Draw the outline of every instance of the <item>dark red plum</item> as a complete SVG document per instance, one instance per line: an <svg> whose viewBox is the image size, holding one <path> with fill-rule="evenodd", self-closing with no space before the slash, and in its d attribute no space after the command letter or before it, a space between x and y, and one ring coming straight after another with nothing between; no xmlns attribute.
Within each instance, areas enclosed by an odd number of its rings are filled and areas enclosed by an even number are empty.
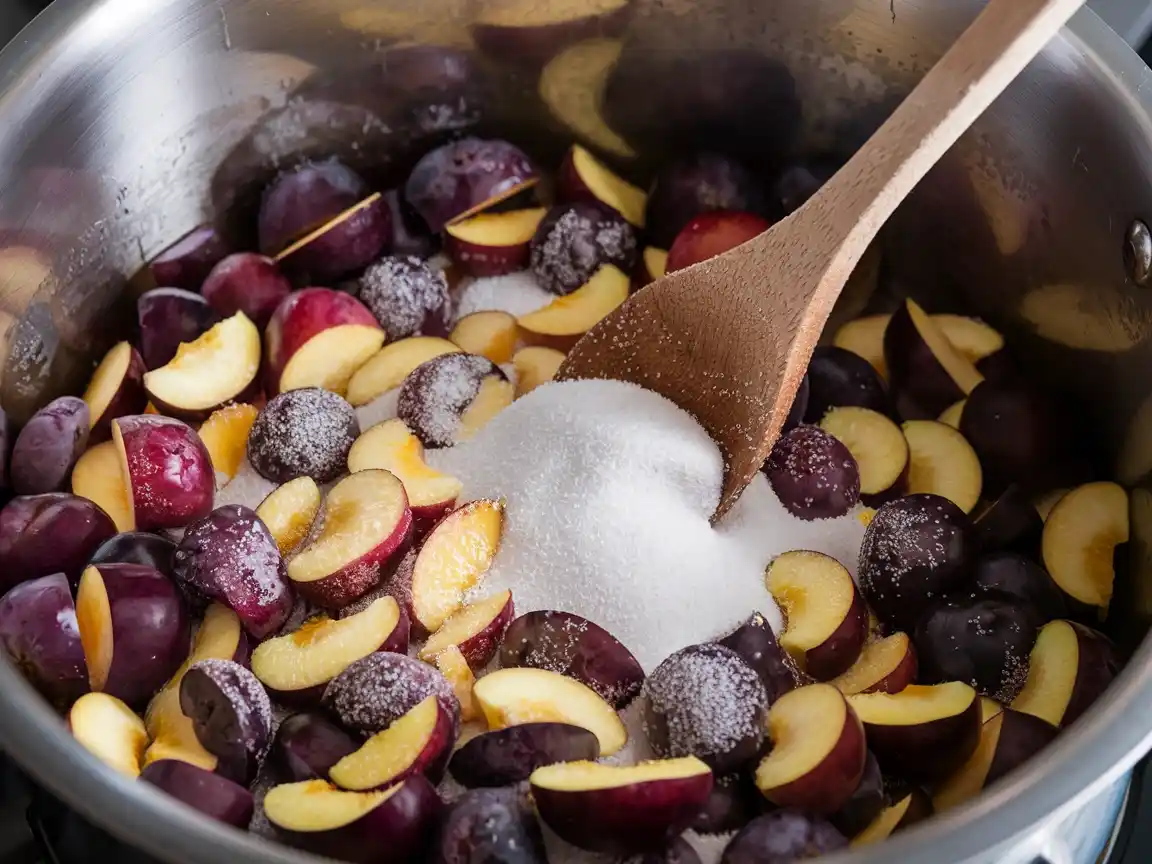
<svg viewBox="0 0 1152 864"><path fill-rule="evenodd" d="M1024 685L1028 669L1028 658L1037 636L1038 622L1033 610L1022 603L991 597L975 597L970 599L954 599L940 603L928 611L917 627L914 636L920 680L926 683L961 681L969 684L979 692L1005 704L1010 703Z"/></svg>
<svg viewBox="0 0 1152 864"><path fill-rule="evenodd" d="M973 527L973 540L979 553L990 553L1005 550L1038 557L1043 527L1043 522L1031 498L1020 485L1012 483L976 518Z"/></svg>
<svg viewBox="0 0 1152 864"><path fill-rule="evenodd" d="M1032 609L1040 618L1042 623L1063 617L1067 614L1067 603L1064 594L1043 568L1025 556L1009 552L1000 552L982 557L976 562L973 573L973 584L977 594L996 596L1024 604Z"/></svg>
<svg viewBox="0 0 1152 864"><path fill-rule="evenodd" d="M253 796L248 789L219 774L207 771L192 764L177 760L166 759L153 762L144 768L139 779L150 784L187 805L214 819L237 828L246 829L251 819L254 808Z"/></svg>
<svg viewBox="0 0 1152 864"><path fill-rule="evenodd" d="M747 775L738 773L716 778L707 802L689 827L700 834L725 834L740 830L760 812L764 800Z"/></svg>
<svg viewBox="0 0 1152 864"><path fill-rule="evenodd" d="M902 497L884 504L877 512L867 528L860 550L858 572L860 587L869 605L883 623L895 630L910 630L927 607L961 585L969 573L973 549L970 520L954 503L938 495L919 493Z"/></svg>
<svg viewBox="0 0 1152 864"><path fill-rule="evenodd" d="M470 740L453 754L449 766L450 773L462 785L470 788L511 786L527 779L536 768L555 763L598 759L600 754L598 739L588 730L564 723L540 722L513 726L480 734Z"/></svg>
<svg viewBox="0 0 1152 864"><path fill-rule="evenodd" d="M849 842L831 823L821 818L794 810L782 809L758 817L743 828L726 847L720 860L722 864L786 864L815 858L847 848Z"/></svg>
<svg viewBox="0 0 1152 864"><path fill-rule="evenodd" d="M720 644L736 652L759 675L768 695L769 705L784 694L807 682L806 676L798 669L795 662L779 645L774 633L763 615L756 611L748 621L732 633L720 640Z"/></svg>
<svg viewBox="0 0 1152 864"><path fill-rule="evenodd" d="M59 573L24 582L6 592L0 600L0 645L29 682L58 710L64 711L78 698L89 690L88 672L69 583L64 574Z"/></svg>
<svg viewBox="0 0 1152 864"><path fill-rule="evenodd" d="M628 864L701 864L701 860L692 846L682 837L678 837L662 848L646 852L625 860Z"/></svg>
<svg viewBox="0 0 1152 864"><path fill-rule="evenodd" d="M731 210L716 210L696 215L679 233L669 249L666 261L666 272L671 273L720 255L762 234L771 227L771 222L756 214Z"/></svg>
<svg viewBox="0 0 1152 864"><path fill-rule="evenodd" d="M460 705L450 683L437 669L416 659L390 652L375 652L351 664L330 682L323 697L324 707L333 713L345 728L355 732L373 734L386 728L430 695L435 695L453 719L454 727L459 728Z"/></svg>
<svg viewBox="0 0 1152 864"><path fill-rule="evenodd" d="M573 613L554 611L534 611L517 617L506 630L499 654L500 667L529 667L554 671L582 682L619 710L627 706L639 692L644 679L643 669L629 650L602 627Z"/></svg>
<svg viewBox="0 0 1152 864"><path fill-rule="evenodd" d="M381 325L389 342L417 334L445 336L450 328L452 314L447 279L442 272L433 270L423 259L412 256L386 256L370 266L359 278L357 295Z"/></svg>
<svg viewBox="0 0 1152 864"><path fill-rule="evenodd" d="M419 215L404 201L401 190L394 189L387 192L384 197L391 214L392 237L388 247L394 255L411 256L427 259L435 254L440 245L437 237L430 232Z"/></svg>
<svg viewBox="0 0 1152 864"><path fill-rule="evenodd" d="M1063 437L1067 424L1056 416L1053 406L1037 392L1012 382L1000 382L986 379L971 391L960 418L960 431L976 451L982 467L986 492L998 493L1013 481L1027 486L1038 484L1067 451Z"/></svg>
<svg viewBox="0 0 1152 864"><path fill-rule="evenodd" d="M1035 756L1058 737L1058 728L1037 717L1007 708L1002 714L1000 735L984 781L984 786L991 785Z"/></svg>
<svg viewBox="0 0 1152 864"><path fill-rule="evenodd" d="M619 213L598 202L582 201L553 206L541 221L530 243L530 267L540 286L556 295L567 295L582 287L604 265L613 264L626 273L633 273L638 247L635 230Z"/></svg>
<svg viewBox="0 0 1152 864"><path fill-rule="evenodd" d="M646 221L650 244L663 248L669 248L676 236L689 221L701 213L716 210L741 210L767 216L768 207L761 183L749 169L728 156L711 153L699 153L670 164L660 171L648 201Z"/></svg>
<svg viewBox="0 0 1152 864"><path fill-rule="evenodd" d="M4 591L21 582L55 573L64 573L74 586L95 550L116 534L116 530L111 518L92 501L67 493L51 493L43 495L15 497L0 512L0 591Z"/></svg>
<svg viewBox="0 0 1152 864"><path fill-rule="evenodd" d="M818 423L832 407L864 407L888 415L891 409L885 386L872 365L862 357L846 349L835 346L820 346L815 349L807 373L810 383L810 394L804 418L807 423Z"/></svg>
<svg viewBox="0 0 1152 864"><path fill-rule="evenodd" d="M221 317L229 317L241 311L260 328L264 328L279 302L291 292L292 286L275 263L270 258L254 253L243 252L230 255L215 266L204 282L200 293Z"/></svg>
<svg viewBox="0 0 1152 864"><path fill-rule="evenodd" d="M217 600L235 611L248 633L259 640L276 632L286 621L293 608L293 598L287 576L287 569L274 539L264 524L250 508L227 504L187 528L175 555L175 569L178 579L194 594L207 600Z"/></svg>
<svg viewBox="0 0 1152 864"><path fill-rule="evenodd" d="M452 446L462 416L479 393L485 378L492 376L502 379L507 378L499 367L486 358L476 355L458 352L438 356L419 365L407 375L399 389L397 415L426 447L436 448Z"/></svg>
<svg viewBox="0 0 1152 864"><path fill-rule="evenodd" d="M280 259L282 266L299 284L316 285L330 284L366 267L387 249L392 234L391 214L382 196L374 195L327 224L320 230Z"/></svg>
<svg viewBox="0 0 1152 864"><path fill-rule="evenodd" d="M152 568L137 564L103 563L88 567L82 575L76 597L77 619L88 665L92 688L116 697L135 709L141 708L171 677L188 656L191 642L191 622L183 599L172 580Z"/></svg>
<svg viewBox="0 0 1152 864"><path fill-rule="evenodd" d="M866 758L864 773L857 788L848 801L829 817L829 821L846 836L853 837L869 825L887 804L884 780L878 763L874 755L869 751Z"/></svg>
<svg viewBox="0 0 1152 864"><path fill-rule="evenodd" d="M530 801L522 790L515 788L471 790L463 794L448 807L442 818L438 834L427 860L435 864L479 864L498 861L507 864L543 864L547 861L541 832Z"/></svg>
<svg viewBox="0 0 1152 864"><path fill-rule="evenodd" d="M360 744L341 728L319 713L298 713L288 717L280 724L272 744L269 759L281 776L292 782L316 779L327 779L329 770L341 759L357 750Z"/></svg>
<svg viewBox="0 0 1152 864"><path fill-rule="evenodd" d="M644 701L644 730L655 753L662 758L693 755L707 763L716 774L725 774L738 769L757 756L765 740L768 705L767 693L756 672L734 651L719 644L702 644L681 649L663 661L644 682L641 697Z"/></svg>
<svg viewBox="0 0 1152 864"><path fill-rule="evenodd" d="M115 535L99 546L91 557L90 563L133 563L151 567L171 578L175 578L175 554L178 548L176 543L161 535L145 532L127 532Z"/></svg>
<svg viewBox="0 0 1152 864"><path fill-rule="evenodd" d="M309 161L281 174L268 186L263 195L258 220L259 250L266 255L273 256L366 198L370 192L368 185L357 172L335 159L323 161Z"/></svg>
<svg viewBox="0 0 1152 864"><path fill-rule="evenodd" d="M229 253L229 247L212 226L206 225L195 229L155 257L149 265L151 272L157 286L183 289L189 291L197 291L213 267Z"/></svg>
<svg viewBox="0 0 1152 864"><path fill-rule="evenodd" d="M12 489L19 495L36 495L60 491L66 487L72 467L86 448L90 426L90 415L88 406L81 398L65 396L54 400L36 413L21 430L15 441L9 461L9 478Z"/></svg>
<svg viewBox="0 0 1152 864"><path fill-rule="evenodd" d="M166 365L173 359L180 344L192 342L220 321L220 316L201 295L177 288L163 287L144 293L137 301L137 315L140 353L149 371Z"/></svg>
<svg viewBox="0 0 1152 864"><path fill-rule="evenodd" d="M426 154L414 167L404 188L404 199L422 218L432 232L439 232L446 223L488 202L495 203L538 179L537 170L523 151L506 141L469 137L442 146Z"/></svg>
<svg viewBox="0 0 1152 864"><path fill-rule="evenodd" d="M251 782L271 742L272 708L267 692L251 672L233 661L210 659L194 663L183 676L180 686L180 709L192 722L197 739L206 751L218 757L217 773L246 786Z"/></svg>
<svg viewBox="0 0 1152 864"><path fill-rule="evenodd" d="M775 493L785 508L796 517L807 521L836 518L845 515L858 503L860 488L860 477L857 463L846 446L833 436L815 425L798 426L777 439L763 468Z"/></svg>
<svg viewBox="0 0 1152 864"><path fill-rule="evenodd" d="M356 413L349 403L333 392L317 387L307 387L284 392L274 397L262 408L249 432L247 454L252 466L265 478L281 484L305 475L320 483L330 482L346 472L348 454L360 431Z"/></svg>

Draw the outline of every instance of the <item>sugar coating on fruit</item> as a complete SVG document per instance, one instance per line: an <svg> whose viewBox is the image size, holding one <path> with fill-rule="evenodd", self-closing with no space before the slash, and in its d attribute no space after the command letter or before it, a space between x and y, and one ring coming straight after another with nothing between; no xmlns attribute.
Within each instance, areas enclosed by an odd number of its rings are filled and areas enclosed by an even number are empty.
<svg viewBox="0 0 1152 864"><path fill-rule="evenodd" d="M518 399L465 444L426 453L427 462L464 482L461 502L487 497L505 499L506 513L500 550L478 593L513 590L518 613L551 609L576 613L601 626L627 647L648 672L679 648L719 638L743 623L754 610L763 611L776 631L781 617L764 584L765 569L774 556L798 548L825 552L853 571L864 528L855 515L809 523L791 516L775 497L764 477L758 476L726 518L714 529L709 520L720 497L724 463L718 448L696 420L661 396L630 384L612 381L576 381L545 385Z"/></svg>
<svg viewBox="0 0 1152 864"><path fill-rule="evenodd" d="M532 241L530 257L532 270L542 286L554 294L567 295L584 285L602 265L612 263L628 271L636 253L637 241L632 227L619 215L598 204L579 202L566 205L558 213L554 211L547 216Z"/></svg>
<svg viewBox="0 0 1152 864"><path fill-rule="evenodd" d="M542 288L533 274L528 270L500 276L470 280L460 288L456 305L456 320L479 311L503 311L515 316L525 315L543 308L554 300L555 296Z"/></svg>
<svg viewBox="0 0 1152 864"><path fill-rule="evenodd" d="M390 342L414 335L421 331L430 316L439 316L444 326L450 318L450 301L446 276L442 271L433 269L420 258L413 256L386 256L368 268L358 280L359 297L377 319Z"/></svg>
<svg viewBox="0 0 1152 864"><path fill-rule="evenodd" d="M476 397L486 376L501 372L489 359L477 355L454 353L439 356L422 364L410 373L401 386L397 406L397 414L427 447L446 447L453 443L464 412Z"/></svg>
<svg viewBox="0 0 1152 864"><path fill-rule="evenodd" d="M348 453L360 430L355 410L336 393L317 387L286 391L272 399L261 411L250 431L248 443L248 456L251 463L263 477L281 484L304 475L310 476L318 483L326 483L345 473Z"/></svg>
<svg viewBox="0 0 1152 864"><path fill-rule="evenodd" d="M181 709L206 731L196 732L203 746L211 752L224 756L228 755L227 750L221 750L217 744L229 748L252 748L252 756L258 761L263 758L272 740L273 709L268 694L257 678L246 668L230 660L206 659L193 664L183 678L181 690ZM224 721L213 717L219 708L205 686L197 686L197 677L197 672L209 681L229 708L230 714ZM190 715L186 701L207 700L203 706L198 706ZM214 738L214 734L222 733L232 740L221 741ZM213 735L213 739L205 740L207 735Z"/></svg>
<svg viewBox="0 0 1152 864"><path fill-rule="evenodd" d="M459 725L459 704L450 684L439 671L429 665L406 656L389 652L375 652L351 664L328 684L323 697L323 704L334 712L344 726L355 731L373 734L386 728L429 696L435 695L452 716L454 725Z"/></svg>

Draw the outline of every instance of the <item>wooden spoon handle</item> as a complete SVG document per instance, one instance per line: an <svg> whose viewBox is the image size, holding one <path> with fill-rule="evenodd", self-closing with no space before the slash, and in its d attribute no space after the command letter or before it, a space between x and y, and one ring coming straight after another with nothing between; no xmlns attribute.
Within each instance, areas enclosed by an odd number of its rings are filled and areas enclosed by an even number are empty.
<svg viewBox="0 0 1152 864"><path fill-rule="evenodd" d="M873 136L796 216L798 223L816 219L833 248L829 271L847 275L894 210L931 168L1036 55L1083 4L1085 0L991 0L977 18Z"/></svg>

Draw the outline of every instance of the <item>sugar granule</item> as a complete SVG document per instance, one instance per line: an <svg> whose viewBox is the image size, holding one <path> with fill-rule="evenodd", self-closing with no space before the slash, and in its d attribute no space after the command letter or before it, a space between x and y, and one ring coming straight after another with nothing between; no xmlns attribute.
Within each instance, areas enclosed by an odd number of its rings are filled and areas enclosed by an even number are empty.
<svg viewBox="0 0 1152 864"><path fill-rule="evenodd" d="M475 279L468 282L459 291L456 307L457 320L469 314L481 311L502 311L517 316L528 314L544 307L554 300L555 296L541 287L532 273L527 270L501 276Z"/></svg>

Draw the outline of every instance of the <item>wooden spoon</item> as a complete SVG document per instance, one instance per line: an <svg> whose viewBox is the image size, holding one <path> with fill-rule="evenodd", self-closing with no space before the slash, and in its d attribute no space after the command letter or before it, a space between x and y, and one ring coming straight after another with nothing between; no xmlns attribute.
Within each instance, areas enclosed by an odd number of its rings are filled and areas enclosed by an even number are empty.
<svg viewBox="0 0 1152 864"><path fill-rule="evenodd" d="M973 23L860 151L805 205L765 233L720 256L673 273L642 289L585 335L569 353L558 375L559 379L596 378L626 380L658 392L694 415L717 441L726 460L724 487L714 521L725 515L763 464L784 422L824 324L849 275L883 224L918 182L1081 6L1085 0L991 0Z"/></svg>

